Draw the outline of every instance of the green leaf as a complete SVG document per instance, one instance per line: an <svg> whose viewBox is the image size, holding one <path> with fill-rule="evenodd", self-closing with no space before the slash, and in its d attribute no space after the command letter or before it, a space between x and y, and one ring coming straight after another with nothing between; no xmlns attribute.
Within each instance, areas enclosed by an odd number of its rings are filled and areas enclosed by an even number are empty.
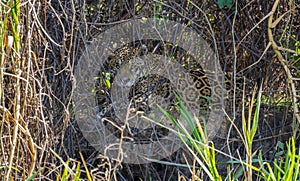
<svg viewBox="0 0 300 181"><path fill-rule="evenodd" d="M77 165L75 174L74 181L79 181L80 179L80 173L81 175L80 166L80 161Z"/></svg>
<svg viewBox="0 0 300 181"><path fill-rule="evenodd" d="M110 89L111 85L110 81L106 79L105 81L105 85L108 89L109 87Z"/></svg>
<svg viewBox="0 0 300 181"><path fill-rule="evenodd" d="M277 142L277 147L282 150L284 150L284 143L283 143L280 141Z"/></svg>
<svg viewBox="0 0 300 181"><path fill-rule="evenodd" d="M67 166L68 168L69 163L69 159L68 161L67 159L66 164L67 167L64 168L63 174L61 180L64 181L65 181L68 175L69 175L68 169Z"/></svg>
<svg viewBox="0 0 300 181"><path fill-rule="evenodd" d="M36 172L26 179L26 181L32 181L41 170Z"/></svg>
<svg viewBox="0 0 300 181"><path fill-rule="evenodd" d="M244 169L243 167L239 167L235 173L234 178L238 179L239 178L242 176Z"/></svg>
<svg viewBox="0 0 300 181"><path fill-rule="evenodd" d="M221 8L226 7L230 9L232 6L232 4L233 0L219 0L217 1L219 8Z"/></svg>

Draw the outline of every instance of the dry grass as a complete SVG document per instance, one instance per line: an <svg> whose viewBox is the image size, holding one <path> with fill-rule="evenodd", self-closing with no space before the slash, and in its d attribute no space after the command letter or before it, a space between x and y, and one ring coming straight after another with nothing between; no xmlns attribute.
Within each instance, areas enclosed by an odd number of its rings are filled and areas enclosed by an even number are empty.
<svg viewBox="0 0 300 181"><path fill-rule="evenodd" d="M299 8L300 4L296 1L278 0L274 2L264 1L238 1L230 8L220 8L213 0L202 3L195 1L183 1L179 4L175 1L135 1L136 5L129 1L112 1L108 0L86 1L77 0L27 1L6 0L0 2L0 165L0 177L4 180L79 180L85 178L92 180L131 179L125 177L124 171L127 167L118 160L113 160L96 152L85 140L76 126L73 110L75 106L72 101L76 80L74 76L74 69L80 57L93 37L116 24L136 18L147 17L165 18L187 24L197 31L214 47L224 71L243 75L249 79L257 81L263 85L263 96L267 105L262 107L267 115L271 112L274 116L279 108L280 115L284 116L283 109L292 114L291 118L277 116L276 120L259 118L257 137L253 138L254 146L250 145L246 149L239 144L242 138L237 137L232 124L226 130L225 137L220 136L215 142L216 150L220 149L223 156L218 157L216 162L226 162L227 167L220 165L216 166L223 171L217 173L225 180L232 180L242 178L250 179L253 174L249 168L256 168L251 159L259 149L267 152L262 154L267 158L268 150L264 145L265 143L274 148L278 143L287 141L285 134L295 136L295 145L292 140L289 145L291 149L285 152L295 155L291 159L299 158L295 148L299 142L299 82L300 70L299 55L300 27ZM237 127L242 123L234 98L228 111L229 117ZM205 179L205 171L193 169L192 179ZM246 160L246 167L236 166L235 160L229 158L236 158L240 160ZM263 172L266 177L272 175L273 162ZM178 179L188 179L176 168L178 172L174 173ZM272 108L275 101L281 105L291 105L291 106ZM150 175L157 175L162 180L167 177L162 173ZM282 171L276 167L273 171L278 174ZM236 82L236 76L232 80L234 87ZM277 101L283 97L286 101ZM234 90L233 97L238 96ZM250 132L246 128L243 133ZM287 175L286 180L292 177Z"/></svg>

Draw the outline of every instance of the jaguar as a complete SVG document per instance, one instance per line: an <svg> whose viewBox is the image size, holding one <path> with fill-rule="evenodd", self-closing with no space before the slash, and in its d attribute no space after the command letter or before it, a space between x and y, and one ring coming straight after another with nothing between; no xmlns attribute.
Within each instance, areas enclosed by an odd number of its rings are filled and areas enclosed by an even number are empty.
<svg viewBox="0 0 300 181"><path fill-rule="evenodd" d="M145 115L153 120L155 120L162 124L170 122L157 105L161 106L175 118L180 117L180 111L177 106L180 101L178 97L183 98L184 103L192 110L196 110L196 114L200 113L204 119L212 108L212 102L220 103L226 98L226 94L221 94L223 85L217 86L211 86L207 74L196 60L179 46L175 46L169 43L153 40L143 40L129 43L114 51L104 63L98 75L102 76L97 85L97 102L99 106L99 118L103 120L107 128L119 138L121 134L121 127L125 122L119 118L128 118L126 128L123 132L126 141L131 141L139 143L147 143L155 141L169 133L168 127L173 128L173 124L161 126L143 118L141 115ZM231 88L231 82L230 77L226 74L224 81L226 89ZM211 101L212 90L218 93L217 100ZM113 84L114 89L104 83L108 81ZM215 107L225 106L220 104ZM107 76L103 75L109 75L109 80L107 80Z"/></svg>

